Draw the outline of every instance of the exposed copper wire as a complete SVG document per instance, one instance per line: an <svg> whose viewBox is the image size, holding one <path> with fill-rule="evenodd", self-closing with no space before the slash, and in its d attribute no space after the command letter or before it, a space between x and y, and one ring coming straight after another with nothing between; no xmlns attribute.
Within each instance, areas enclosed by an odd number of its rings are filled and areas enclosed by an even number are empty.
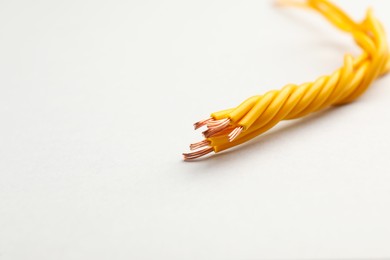
<svg viewBox="0 0 390 260"><path fill-rule="evenodd" d="M228 124L230 123L230 119L228 118L224 119L218 120L212 120L207 123L207 126L210 128L218 127L222 125Z"/></svg>
<svg viewBox="0 0 390 260"><path fill-rule="evenodd" d="M184 160L193 160L199 158L208 154L214 151L212 147L208 148L205 148L205 149L190 153L184 153L183 156L184 156Z"/></svg>
<svg viewBox="0 0 390 260"><path fill-rule="evenodd" d="M190 147L191 151L198 150L198 149L206 147L210 145L212 143L208 140L206 139L202 141L197 143L191 144Z"/></svg>
<svg viewBox="0 0 390 260"><path fill-rule="evenodd" d="M230 133L235 129L234 126L227 126L227 127L216 133L212 134L212 136L211 137L226 136Z"/></svg>
<svg viewBox="0 0 390 260"><path fill-rule="evenodd" d="M209 118L204 120L203 120L196 123L194 125L195 130L196 130L204 126L206 126L206 125L214 120L213 118Z"/></svg>
<svg viewBox="0 0 390 260"><path fill-rule="evenodd" d="M219 120L219 122L213 125L208 125L208 130L204 131L203 134L206 138L208 138L214 136L224 130L228 127L229 127L230 121L230 119L222 119L224 120Z"/></svg>
<svg viewBox="0 0 390 260"><path fill-rule="evenodd" d="M216 136L220 134L220 133L225 131L228 126L222 126L218 128L215 128L209 129L201 133L203 134L205 138L208 138Z"/></svg>
<svg viewBox="0 0 390 260"><path fill-rule="evenodd" d="M244 129L241 125L240 127L236 127L229 135L229 141L231 142L235 140L241 133Z"/></svg>

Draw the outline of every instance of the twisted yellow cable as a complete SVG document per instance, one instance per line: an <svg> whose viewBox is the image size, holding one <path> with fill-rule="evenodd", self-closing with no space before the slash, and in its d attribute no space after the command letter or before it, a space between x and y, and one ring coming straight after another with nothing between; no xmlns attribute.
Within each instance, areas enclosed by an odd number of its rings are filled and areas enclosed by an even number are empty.
<svg viewBox="0 0 390 260"><path fill-rule="evenodd" d="M329 76L323 76L312 82L299 85L290 84L279 90L270 91L264 95L251 97L235 108L213 113L210 119L195 123L195 130L206 125L208 129L202 133L207 137L204 141L191 145L192 153L183 154L186 161L198 158L212 152L219 152L241 144L269 130L282 120L297 119L330 106L346 104L355 100L365 92L374 80L390 71L390 54L384 29L380 22L374 17L371 9L367 11L366 17L360 24L354 21L335 5L326 0L306 0L301 2L294 0L282 0L278 2L283 5L291 5L309 8L318 12L339 29L351 34L363 52L358 58L345 54L344 65Z"/></svg>

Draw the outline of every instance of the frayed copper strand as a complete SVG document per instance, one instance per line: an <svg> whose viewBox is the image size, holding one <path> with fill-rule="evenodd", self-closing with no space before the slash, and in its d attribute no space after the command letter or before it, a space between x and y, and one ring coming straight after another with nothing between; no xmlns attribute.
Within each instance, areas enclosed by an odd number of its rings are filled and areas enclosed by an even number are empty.
<svg viewBox="0 0 390 260"><path fill-rule="evenodd" d="M231 126L229 126L224 129L216 133L212 134L213 135L209 137L213 137L228 136L235 128Z"/></svg>
<svg viewBox="0 0 390 260"><path fill-rule="evenodd" d="M219 127L221 125L226 124L226 122L230 122L230 119L228 118L224 119L218 120L212 120L207 123L207 126L210 128Z"/></svg>
<svg viewBox="0 0 390 260"><path fill-rule="evenodd" d="M195 130L196 130L204 126L205 126L211 122L215 120L213 118L209 118L204 120L203 120L196 123L194 125Z"/></svg>
<svg viewBox="0 0 390 260"><path fill-rule="evenodd" d="M227 127L221 127L219 128L209 129L205 131L202 133L206 139L207 138L213 137L219 135L220 135L221 132L225 131L225 128Z"/></svg>
<svg viewBox="0 0 390 260"><path fill-rule="evenodd" d="M229 141L232 142L240 135L243 130L243 128L241 125L240 127L236 127L229 135Z"/></svg>
<svg viewBox="0 0 390 260"><path fill-rule="evenodd" d="M207 140L204 140L200 142L192 144L190 146L191 151L197 150L205 147L210 146L211 142L210 141L206 139Z"/></svg>
<svg viewBox="0 0 390 260"><path fill-rule="evenodd" d="M206 155L214 151L213 148L209 147L211 148L206 148L202 150L190 153L187 153L183 154L184 158L184 160L188 161L189 160L194 160Z"/></svg>
<svg viewBox="0 0 390 260"><path fill-rule="evenodd" d="M222 120L217 124L213 126L209 126L208 124L208 130L204 131L203 134L206 138L208 138L214 136L229 127L230 121L230 119L224 119L226 120Z"/></svg>

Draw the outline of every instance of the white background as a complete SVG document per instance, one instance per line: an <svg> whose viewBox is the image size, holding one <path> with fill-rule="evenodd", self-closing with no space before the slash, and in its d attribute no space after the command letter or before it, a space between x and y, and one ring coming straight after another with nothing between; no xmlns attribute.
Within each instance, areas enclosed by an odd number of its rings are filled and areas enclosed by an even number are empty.
<svg viewBox="0 0 390 260"><path fill-rule="evenodd" d="M0 259L37 259L41 260L88 259L354 259L390 257L390 77L381 79L356 103L292 122L282 124L263 136L236 149L192 163L181 162L181 154L190 142L200 141L200 134L192 131L192 122L208 117L211 112L236 106L247 97L281 87L287 83L302 83L332 72L342 64L344 53L360 54L350 36L340 33L317 14L301 10L276 8L271 0L228 1L224 0L181 1L177 0L80 1L15 0L0 2ZM373 6L386 28L390 28L390 0L340 1L338 4L360 21L368 6Z"/></svg>

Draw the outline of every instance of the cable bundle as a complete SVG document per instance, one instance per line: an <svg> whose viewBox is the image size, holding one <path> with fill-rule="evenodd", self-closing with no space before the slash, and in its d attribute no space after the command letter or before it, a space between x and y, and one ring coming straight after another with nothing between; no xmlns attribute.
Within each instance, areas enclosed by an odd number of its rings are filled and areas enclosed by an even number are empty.
<svg viewBox="0 0 390 260"><path fill-rule="evenodd" d="M308 8L317 11L336 27L345 32L350 33L363 52L360 56L345 55L343 66L330 75L320 77L313 82L300 85L290 84L279 90L274 90L262 95L251 97L235 108L221 111L212 114L210 118L199 122L194 125L196 129L206 126L207 130L202 133L206 139L189 147L194 152L183 154L185 160L193 160L213 152L217 153L241 144L248 141L272 128L281 121L300 118L331 106L340 105L352 102L362 95L376 79L390 71L390 54L384 29L380 22L375 18L371 9L368 10L365 19L359 23L354 21L338 7L326 0L307 0L300 2L293 0L281 0L280 5L291 5Z"/></svg>

